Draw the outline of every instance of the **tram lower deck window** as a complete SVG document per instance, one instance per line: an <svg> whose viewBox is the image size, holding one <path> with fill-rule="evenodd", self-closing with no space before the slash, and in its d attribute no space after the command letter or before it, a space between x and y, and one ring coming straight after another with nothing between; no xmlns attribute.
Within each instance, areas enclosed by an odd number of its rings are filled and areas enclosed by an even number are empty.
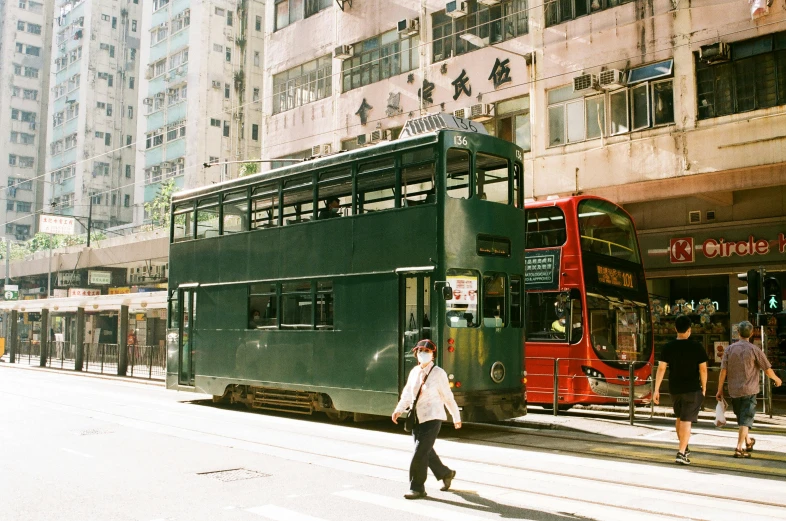
<svg viewBox="0 0 786 521"><path fill-rule="evenodd" d="M448 326L456 328L475 327L479 327L478 312L478 283L479 277L477 272L466 270L447 270L447 281L451 288L453 293L453 299L446 301L446 321Z"/></svg>

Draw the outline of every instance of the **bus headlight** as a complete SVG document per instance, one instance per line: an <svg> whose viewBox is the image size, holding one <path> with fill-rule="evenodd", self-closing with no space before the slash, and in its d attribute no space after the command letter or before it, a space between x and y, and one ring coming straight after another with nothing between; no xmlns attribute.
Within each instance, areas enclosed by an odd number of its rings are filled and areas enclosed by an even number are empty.
<svg viewBox="0 0 786 521"><path fill-rule="evenodd" d="M496 383L500 383L504 380L505 374L505 367L501 362L497 361L492 365L490 373L491 379Z"/></svg>

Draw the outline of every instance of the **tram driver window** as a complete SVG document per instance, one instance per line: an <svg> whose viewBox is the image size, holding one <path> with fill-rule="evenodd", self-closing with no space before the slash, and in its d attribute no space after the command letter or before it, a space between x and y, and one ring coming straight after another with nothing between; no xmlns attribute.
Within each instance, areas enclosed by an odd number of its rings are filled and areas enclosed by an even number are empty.
<svg viewBox="0 0 786 521"><path fill-rule="evenodd" d="M486 274L483 278L483 302L482 309L484 326L492 328L503 327L507 324L506 308L506 276L503 274Z"/></svg>
<svg viewBox="0 0 786 521"><path fill-rule="evenodd" d="M449 197L460 199L467 199L470 195L470 155L469 151L461 149L452 148L448 150L446 160L446 191Z"/></svg>
<svg viewBox="0 0 786 521"><path fill-rule="evenodd" d="M478 310L478 273L467 270L447 270L447 281L453 292L453 298L446 301L446 319L448 326L456 328L479 327Z"/></svg>
<svg viewBox="0 0 786 521"><path fill-rule="evenodd" d="M251 284L249 290L248 329L273 329L277 328L277 310L276 283L258 283L256 284Z"/></svg>
<svg viewBox="0 0 786 521"><path fill-rule="evenodd" d="M567 234L564 214L561 209L554 207L545 207L543 208L534 208L526 210L527 219L526 246L527 249L534 249L561 246L565 243Z"/></svg>
<svg viewBox="0 0 786 521"><path fill-rule="evenodd" d="M476 158L475 178L476 196L481 199L504 204L508 204L509 200L509 180L510 174L509 163L506 159L482 153L477 153Z"/></svg>

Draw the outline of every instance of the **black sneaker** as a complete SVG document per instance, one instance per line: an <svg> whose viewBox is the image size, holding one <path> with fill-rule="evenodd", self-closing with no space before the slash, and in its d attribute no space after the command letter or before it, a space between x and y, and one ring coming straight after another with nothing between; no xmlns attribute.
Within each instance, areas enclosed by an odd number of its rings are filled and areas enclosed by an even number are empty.
<svg viewBox="0 0 786 521"><path fill-rule="evenodd" d="M676 458L675 459L675 463L683 465L689 465L692 463L691 462L687 455L683 453L677 452Z"/></svg>
<svg viewBox="0 0 786 521"><path fill-rule="evenodd" d="M439 490L444 491L445 491L449 490L453 479L454 479L456 475L456 471L450 471L443 479L444 486Z"/></svg>
<svg viewBox="0 0 786 521"><path fill-rule="evenodd" d="M686 457L689 457L691 454L691 452L688 446L687 445L684 453Z"/></svg>
<svg viewBox="0 0 786 521"><path fill-rule="evenodd" d="M413 500L425 498L428 494L424 491L417 491L411 490L410 492L404 495L404 498L409 500Z"/></svg>

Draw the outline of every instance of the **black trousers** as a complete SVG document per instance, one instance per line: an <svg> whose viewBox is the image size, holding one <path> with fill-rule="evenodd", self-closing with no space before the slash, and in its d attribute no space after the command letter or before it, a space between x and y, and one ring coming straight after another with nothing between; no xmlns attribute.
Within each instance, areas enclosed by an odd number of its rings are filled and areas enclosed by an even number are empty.
<svg viewBox="0 0 786 521"><path fill-rule="evenodd" d="M424 486L429 468L437 479L441 480L449 474L451 470L443 464L433 448L436 439L441 428L442 420L432 420L422 423L416 423L412 432L415 445L415 451L412 458L409 475L410 479L410 490L418 492L425 492Z"/></svg>

